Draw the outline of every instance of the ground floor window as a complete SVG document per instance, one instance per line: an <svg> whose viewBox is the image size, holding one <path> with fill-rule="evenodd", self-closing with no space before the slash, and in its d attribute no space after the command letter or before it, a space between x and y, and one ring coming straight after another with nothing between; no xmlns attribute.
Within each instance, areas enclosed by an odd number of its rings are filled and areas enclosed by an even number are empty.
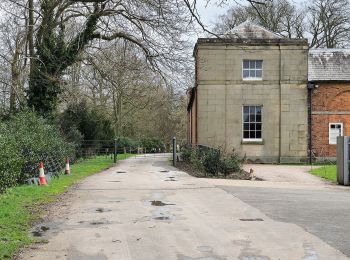
<svg viewBox="0 0 350 260"><path fill-rule="evenodd" d="M329 144L336 144L337 135L338 136L342 136L343 134L343 123L329 123Z"/></svg>
<svg viewBox="0 0 350 260"><path fill-rule="evenodd" d="M243 140L246 141L261 141L262 139L262 105L258 106L254 105L255 106L243 106Z"/></svg>

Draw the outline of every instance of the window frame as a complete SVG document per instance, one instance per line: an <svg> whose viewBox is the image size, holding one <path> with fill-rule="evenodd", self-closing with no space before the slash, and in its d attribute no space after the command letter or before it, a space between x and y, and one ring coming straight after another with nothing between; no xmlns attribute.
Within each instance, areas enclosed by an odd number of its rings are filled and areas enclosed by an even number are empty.
<svg viewBox="0 0 350 260"><path fill-rule="evenodd" d="M251 104L247 105L243 105L242 108L242 125L241 123L242 129L242 141L245 142L263 142L263 105L260 104L256 105ZM261 121L259 122L254 122L255 124L260 123L261 125L261 138L244 138L244 123L245 125L244 116L244 107L254 107L252 106L256 107L260 107L261 111ZM250 131L249 129L248 131ZM255 131L257 131L256 129Z"/></svg>
<svg viewBox="0 0 350 260"><path fill-rule="evenodd" d="M263 60L261 59L243 59L242 62L242 80L247 81L259 81L263 80ZM261 77L244 77L244 71L249 71L254 70L249 68L247 69L244 68L244 62L246 61L250 62L254 61L255 63L255 72L260 69L256 69L256 63L257 61L261 61L261 73Z"/></svg>
<svg viewBox="0 0 350 260"><path fill-rule="evenodd" d="M331 122L329 123L328 132L328 141L330 142L327 142L331 145L336 145L337 142L335 138L335 142L334 143L332 139L331 141L331 134L330 136L331 129L331 125L340 125L341 127L341 133L340 133L341 135L339 136L343 136L343 122Z"/></svg>

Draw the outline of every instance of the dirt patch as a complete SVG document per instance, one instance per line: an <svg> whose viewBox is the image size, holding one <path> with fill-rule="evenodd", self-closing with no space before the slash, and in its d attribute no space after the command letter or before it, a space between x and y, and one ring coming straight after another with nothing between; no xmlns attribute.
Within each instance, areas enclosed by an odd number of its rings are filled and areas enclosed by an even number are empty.
<svg viewBox="0 0 350 260"><path fill-rule="evenodd" d="M181 162L177 162L176 167L181 170L191 175L192 176L199 178L207 178L226 179L249 180L252 180L252 177L250 173L244 170L242 170L239 172L232 173L226 176L222 174L217 175L215 176L207 174L196 169L186 162L180 161ZM254 178L253 180L259 181L263 181L263 179L255 177Z"/></svg>

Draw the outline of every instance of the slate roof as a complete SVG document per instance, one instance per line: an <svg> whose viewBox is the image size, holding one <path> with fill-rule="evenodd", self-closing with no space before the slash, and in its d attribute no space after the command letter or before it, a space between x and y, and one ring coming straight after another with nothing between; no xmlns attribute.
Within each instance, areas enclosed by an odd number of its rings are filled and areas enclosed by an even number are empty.
<svg viewBox="0 0 350 260"><path fill-rule="evenodd" d="M224 34L223 37L234 38L255 39L278 39L282 38L282 37L273 32L270 31L263 27L253 23L249 21L245 21Z"/></svg>
<svg viewBox="0 0 350 260"><path fill-rule="evenodd" d="M308 57L308 77L309 81L350 81L350 49L310 49Z"/></svg>

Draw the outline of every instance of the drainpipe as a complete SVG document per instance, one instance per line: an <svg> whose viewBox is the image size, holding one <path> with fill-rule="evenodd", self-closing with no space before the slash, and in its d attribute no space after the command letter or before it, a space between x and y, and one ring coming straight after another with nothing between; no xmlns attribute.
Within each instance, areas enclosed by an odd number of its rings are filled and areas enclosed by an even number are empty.
<svg viewBox="0 0 350 260"><path fill-rule="evenodd" d="M282 119L282 98L281 80L282 78L281 74L282 72L282 59L281 54L282 56L281 49L281 43L278 44L279 48L279 158L278 160L280 164L281 162L281 158L282 150L281 145L282 147L282 138L281 134L282 132L281 128L282 124L281 125Z"/></svg>
<svg viewBox="0 0 350 260"><path fill-rule="evenodd" d="M312 164L312 90L314 89L315 85L314 83L309 82L307 83L308 95L308 132L309 138L308 137L309 144L308 142L309 152L309 164Z"/></svg>

